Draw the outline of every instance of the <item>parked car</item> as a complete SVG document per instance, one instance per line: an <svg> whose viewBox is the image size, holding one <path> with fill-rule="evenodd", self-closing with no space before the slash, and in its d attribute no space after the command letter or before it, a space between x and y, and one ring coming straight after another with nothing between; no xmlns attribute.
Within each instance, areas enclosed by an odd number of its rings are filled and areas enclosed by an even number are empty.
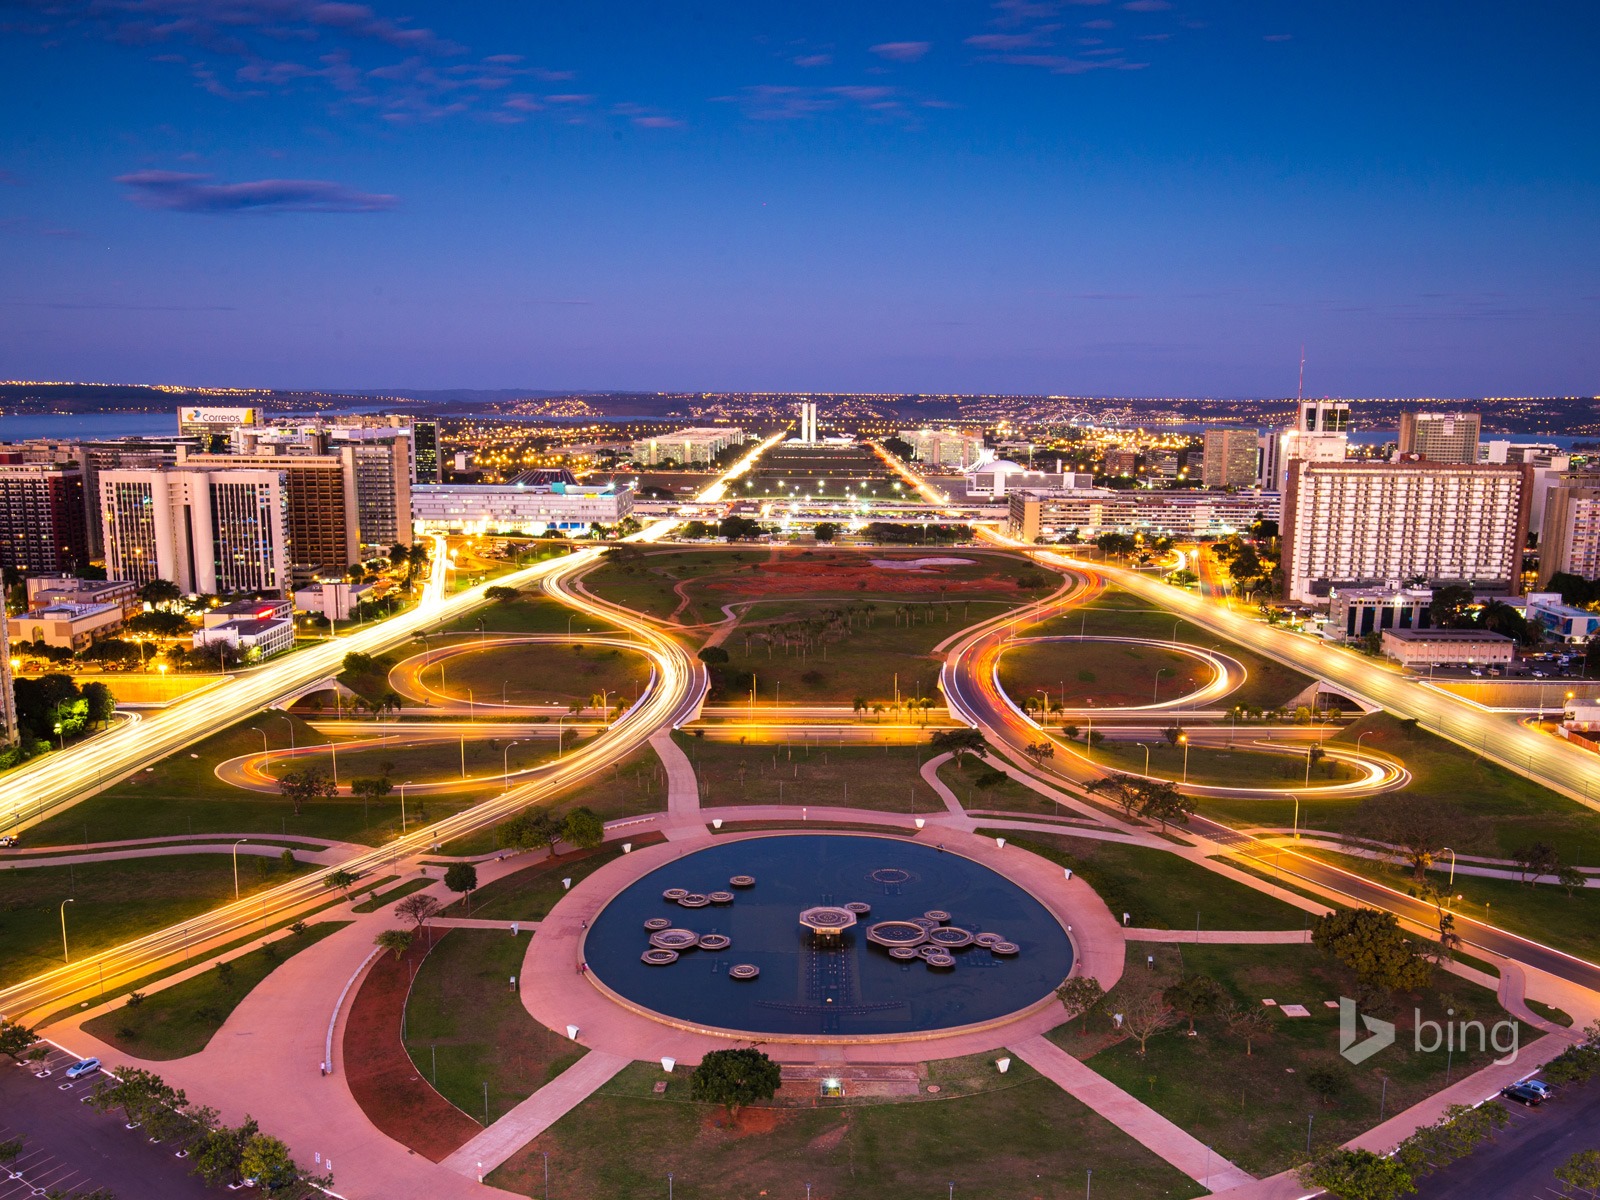
<svg viewBox="0 0 1600 1200"><path fill-rule="evenodd" d="M1542 1097L1547 1100L1554 1098L1559 1090L1555 1085L1538 1079L1528 1079L1521 1082L1520 1086L1531 1088L1541 1093Z"/></svg>
<svg viewBox="0 0 1600 1200"><path fill-rule="evenodd" d="M1506 1098L1529 1107L1537 1107L1544 1101L1545 1097L1542 1091L1525 1083L1518 1083L1502 1089L1501 1095Z"/></svg>
<svg viewBox="0 0 1600 1200"><path fill-rule="evenodd" d="M5 835L0 837L0 848L10 848L15 847L18 843L18 839L17 835Z"/></svg>
<svg viewBox="0 0 1600 1200"><path fill-rule="evenodd" d="M65 1073L67 1078L74 1080L96 1073L102 1068L101 1060L92 1057L78 1061L68 1068Z"/></svg>

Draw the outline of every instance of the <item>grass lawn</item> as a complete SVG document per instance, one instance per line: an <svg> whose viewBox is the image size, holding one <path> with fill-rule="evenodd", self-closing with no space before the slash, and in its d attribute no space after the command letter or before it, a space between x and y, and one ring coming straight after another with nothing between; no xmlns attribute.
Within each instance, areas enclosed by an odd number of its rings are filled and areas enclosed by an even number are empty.
<svg viewBox="0 0 1600 1200"><path fill-rule="evenodd" d="M631 1199L665 1195L666 1174L673 1173L674 1196L687 1200L743 1200L761 1195L795 1198L809 1181L815 1200L849 1197L902 1200L942 1197L953 1183L955 1195L973 1200L1065 1200L1082 1196L1089 1169L1094 1172L1095 1195L1133 1199L1198 1196L1200 1188L1085 1106L1016 1062L1004 1088L949 1099L809 1108L758 1107L744 1109L733 1124L721 1107L689 1102L686 1072L675 1074L664 1097L651 1094L650 1085L664 1076L658 1067L636 1062L492 1173L488 1183L533 1197L544 1196L543 1152L549 1155L552 1200Z"/></svg>
<svg viewBox="0 0 1600 1200"><path fill-rule="evenodd" d="M1412 782L1396 796L1444 801L1459 806L1465 816L1482 818L1485 834L1482 845L1475 847L1456 842L1456 851L1508 856L1533 841L1543 841L1556 848L1565 863L1600 866L1600 814L1467 750L1386 713L1375 713L1351 723L1333 740L1353 746L1359 737L1363 750L1375 750L1402 760L1413 775ZM1301 805L1301 828L1357 833L1362 820L1359 801L1307 799ZM1202 800L1207 815L1248 824L1282 825L1280 806L1258 802Z"/></svg>
<svg viewBox="0 0 1600 1200"><path fill-rule="evenodd" d="M943 803L919 776L920 765L930 755L926 745L837 746L773 743L739 743L687 736L680 732L673 735L693 763L700 785L702 804L708 807L751 804L782 804L797 810L804 806L851 807L910 814L944 811Z"/></svg>
<svg viewBox="0 0 1600 1200"><path fill-rule="evenodd" d="M613 628L609 623L586 613L580 613L553 599L535 587L520 592L516 600L494 602L454 621L438 626L440 632L478 633L480 618L483 623L483 631L489 634L504 633L558 633L603 632Z"/></svg>
<svg viewBox="0 0 1600 1200"><path fill-rule="evenodd" d="M488 1086L488 1118L492 1123L584 1055L583 1048L537 1024L523 1006L510 978L521 974L529 938L495 930L453 929L433 932L437 942L416 973L405 1012L405 1048L419 1071L445 1098L479 1122L485 1118L485 1082Z"/></svg>
<svg viewBox="0 0 1600 1200"><path fill-rule="evenodd" d="M442 915L500 920L533 921L542 920L567 891L560 880L570 878L574 884L622 854L621 843L608 843L592 851L574 851L569 848L555 860L542 860L487 885L472 895L469 909L465 899L453 901ZM649 833L632 840L635 847L661 841L660 834Z"/></svg>
<svg viewBox="0 0 1600 1200"><path fill-rule="evenodd" d="M1217 636L1120 589L1110 588L1089 603L1072 608L1060 618L1054 618L1019 631L1021 635L1078 634L1137 637L1160 641L1176 639L1205 649L1216 649L1244 664L1249 676L1239 689L1217 703L1218 708L1239 705L1272 708L1285 704L1313 682L1311 678Z"/></svg>
<svg viewBox="0 0 1600 1200"><path fill-rule="evenodd" d="M993 767L985 760L969 755L962 766L957 767L953 759L942 764L937 769L938 776L956 795L961 803L970 810L992 810L1039 815L1079 815Z"/></svg>
<svg viewBox="0 0 1600 1200"><path fill-rule="evenodd" d="M1307 747L1287 746L1285 754L1247 748L1248 736L1242 736L1235 748L1195 744L1188 747L1186 779L1191 783L1241 787L1275 787L1294 791L1306 785ZM1146 751L1136 742L1106 739L1093 749L1094 763L1116 770L1146 773ZM1185 747L1171 745L1161 736L1146 738L1142 745L1149 747L1148 774L1176 781L1185 778ZM1357 778L1358 772L1348 765L1324 759L1311 767L1310 781L1314 785Z"/></svg>
<svg viewBox="0 0 1600 1200"><path fill-rule="evenodd" d="M393 903L416 891L422 890L438 881L425 876L407 881L394 888L384 891L373 890L368 898L352 906L352 911L361 914L369 913Z"/></svg>
<svg viewBox="0 0 1600 1200"><path fill-rule="evenodd" d="M1151 848L1088 838L1036 833L1013 837L1008 831L978 829L980 835L1003 833L1013 845L1069 867L1095 890L1115 916L1128 911L1133 928L1195 929L1197 913L1204 930L1277 930L1303 928L1308 918L1301 910L1173 854Z"/></svg>
<svg viewBox="0 0 1600 1200"><path fill-rule="evenodd" d="M217 966L149 996L139 1006L126 1006L86 1022L83 1028L93 1036L135 1057L161 1061L180 1058L200 1052L241 1001L286 959L350 924L347 920L312 923L303 934L287 933L269 945L224 961L231 967L231 976L225 981Z"/></svg>
<svg viewBox="0 0 1600 1200"><path fill-rule="evenodd" d="M1453 893L1463 897L1451 907L1461 915L1491 924L1595 962L1600 962L1600 889L1577 889L1571 896L1564 888L1551 884L1531 886L1512 880L1484 878L1457 873ZM1401 891L1412 891L1415 887L1409 867L1354 856L1308 849L1303 852ZM1430 878L1442 886L1447 878L1430 871Z"/></svg>
<svg viewBox="0 0 1600 1200"><path fill-rule="evenodd" d="M1149 705L1154 697L1169 699L1195 691L1211 681L1214 673L1208 665L1188 655L1158 646L1089 642L1023 642L1006 649L1000 659L1000 686L1019 703L1026 697L1046 693L1051 703L1062 703L1064 694L1066 707L1084 707L1089 700L1100 706Z"/></svg>
<svg viewBox="0 0 1600 1200"><path fill-rule="evenodd" d="M0 871L0 943L6 950L0 957L0 987L16 983L62 963L61 904L71 898L66 915L68 943L73 961L199 915L234 897L234 876L230 854L185 854L165 857ZM276 859L241 856L239 864L240 895L249 895L305 872L304 865L287 872Z"/></svg>
<svg viewBox="0 0 1600 1200"><path fill-rule="evenodd" d="M1314 1148L1342 1142L1378 1123L1383 1080L1388 1079L1384 1113L1392 1116L1443 1087L1448 1077L1458 1081L1496 1058L1492 1050L1478 1051L1474 1033L1471 1052L1417 1052L1414 1011L1420 1009L1423 1021L1445 1021L1448 1007L1487 1024L1507 1018L1490 991L1443 973L1422 993L1397 997L1383 1016L1399 1025L1395 1046L1354 1067L1338 1054L1338 1010L1323 1003L1353 994L1354 981L1347 970L1310 946L1131 946L1128 972L1107 999L1104 1012L1117 1011L1117 1001L1145 988L1166 986L1188 971L1211 976L1240 1004L1260 1008L1263 998L1304 1005L1311 1015L1294 1019L1272 1011L1267 1036L1256 1038L1248 1055L1243 1039L1229 1035L1220 1017L1201 1017L1193 1039L1181 1023L1151 1039L1143 1058L1130 1038L1108 1045L1104 1018L1090 1020L1091 1036L1081 1037L1077 1021L1059 1028L1050 1035L1063 1048L1251 1173L1266 1176L1304 1159L1309 1120ZM1332 1071L1338 1091L1329 1103L1317 1097L1306 1080L1320 1071ZM1520 1046L1538 1035L1519 1025ZM1142 961L1147 952L1157 955L1153 973Z"/></svg>
<svg viewBox="0 0 1600 1200"><path fill-rule="evenodd" d="M555 759L557 749L554 722L548 736L518 739L497 732L493 723L484 722L482 735L464 740L457 737L407 746L396 745L346 748L341 741L337 752L339 781L342 787L359 777L374 777L387 773L395 783L493 779L497 784L503 777L503 770L525 769ZM289 772L318 767L326 774L331 773L331 755L275 759L267 769L275 779ZM398 809L398 789L383 804ZM407 794L408 816L419 796ZM568 730L569 750L576 744ZM427 733L427 726L421 725L418 732Z"/></svg>
<svg viewBox="0 0 1600 1200"><path fill-rule="evenodd" d="M494 647L450 657L425 668L419 677L425 686L465 702L470 688L475 700L497 705L503 696L509 703L590 703L591 697L607 692L611 703L635 699L650 678L650 662L640 654L611 647L588 647L581 645L532 644ZM496 716L494 708L485 708L481 715Z"/></svg>

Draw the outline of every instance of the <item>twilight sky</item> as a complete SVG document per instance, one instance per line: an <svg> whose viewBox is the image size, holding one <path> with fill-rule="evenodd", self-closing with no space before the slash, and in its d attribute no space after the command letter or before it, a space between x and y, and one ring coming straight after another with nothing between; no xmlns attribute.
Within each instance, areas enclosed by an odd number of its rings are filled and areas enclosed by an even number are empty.
<svg viewBox="0 0 1600 1200"><path fill-rule="evenodd" d="M1292 395L1303 341L1309 393L1355 396L1600 393L1600 105L1592 76L1600 9L1589 0L1286 3L1261 0L811 0L807 3L272 0L0 0L0 378L277 386L1018 391L1103 395Z"/></svg>

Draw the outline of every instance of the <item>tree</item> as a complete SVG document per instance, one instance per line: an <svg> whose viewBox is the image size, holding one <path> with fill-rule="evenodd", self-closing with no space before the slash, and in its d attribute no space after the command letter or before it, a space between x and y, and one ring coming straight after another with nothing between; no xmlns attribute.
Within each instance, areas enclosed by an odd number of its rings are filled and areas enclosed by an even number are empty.
<svg viewBox="0 0 1600 1200"><path fill-rule="evenodd" d="M382 799L393 792L394 786L391 780L385 776L363 777L352 780L350 786L351 795L362 797L365 804Z"/></svg>
<svg viewBox="0 0 1600 1200"><path fill-rule="evenodd" d="M1316 946L1351 969L1362 983L1392 991L1411 991L1425 986L1431 978L1432 968L1413 942L1402 933L1394 914L1367 908L1357 908L1336 911L1319 918L1313 927L1312 940Z"/></svg>
<svg viewBox="0 0 1600 1200"><path fill-rule="evenodd" d="M116 710L116 699L110 687L103 682L93 681L83 684L82 691L83 699L87 707L87 720L90 725L103 727L108 724Z"/></svg>
<svg viewBox="0 0 1600 1200"><path fill-rule="evenodd" d="M1588 1191L1592 1194L1600 1190L1600 1151L1592 1149L1575 1153L1560 1166L1555 1169L1555 1177L1567 1188L1576 1188Z"/></svg>
<svg viewBox="0 0 1600 1200"><path fill-rule="evenodd" d="M259 1127L253 1118L247 1116L243 1124L236 1128L220 1126L207 1131L191 1149L192 1172L214 1188L241 1182L241 1162L245 1146L259 1133Z"/></svg>
<svg viewBox="0 0 1600 1200"><path fill-rule="evenodd" d="M1358 826L1366 835L1394 846L1410 866L1415 879L1422 880L1440 850L1448 844L1460 851L1482 839L1476 821L1460 806L1437 799L1407 795L1372 796L1362 803L1357 815Z"/></svg>
<svg viewBox="0 0 1600 1200"><path fill-rule="evenodd" d="M240 1158L240 1172L246 1180L255 1180L258 1186L268 1193L285 1190L300 1181L300 1171L284 1142L274 1137L257 1133L244 1144Z"/></svg>
<svg viewBox="0 0 1600 1200"><path fill-rule="evenodd" d="M1144 1056L1148 1041L1174 1023L1174 1012L1160 992L1148 990L1133 994L1125 1001L1122 1026L1137 1043L1139 1056Z"/></svg>
<svg viewBox="0 0 1600 1200"><path fill-rule="evenodd" d="M157 637L177 637L188 632L192 628L189 619L182 614L159 609L155 609L148 612L139 613L128 619L125 624L130 632L147 634Z"/></svg>
<svg viewBox="0 0 1600 1200"><path fill-rule="evenodd" d="M163 1105L173 1108L184 1108L188 1101L182 1091L171 1087L159 1076L147 1070L135 1068L122 1068L117 1077L103 1079L91 1093L87 1102L99 1112L108 1112L115 1108L122 1108L129 1124L142 1123L153 1109Z"/></svg>
<svg viewBox="0 0 1600 1200"><path fill-rule="evenodd" d="M826 543L832 542L841 530L843 526L833 522L820 522L813 528L813 537L817 542Z"/></svg>
<svg viewBox="0 0 1600 1200"><path fill-rule="evenodd" d="M1271 1019L1264 1008L1251 1005L1243 1005L1230 1001L1221 1008L1220 1014L1229 1033L1242 1039L1246 1046L1247 1057L1253 1054L1253 1041L1268 1036L1271 1031Z"/></svg>
<svg viewBox="0 0 1600 1200"><path fill-rule="evenodd" d="M1394 1200L1417 1190L1410 1172L1397 1161L1366 1150L1351 1150L1335 1148L1299 1168L1297 1174L1301 1183L1309 1187L1321 1188L1344 1200Z"/></svg>
<svg viewBox="0 0 1600 1200"><path fill-rule="evenodd" d="M422 893L415 893L399 902L394 910L396 916L412 922L415 930L420 931L443 907L437 899Z"/></svg>
<svg viewBox="0 0 1600 1200"><path fill-rule="evenodd" d="M502 603L516 600L520 594L516 588L504 586L490 586L484 593L486 599Z"/></svg>
<svg viewBox="0 0 1600 1200"><path fill-rule="evenodd" d="M718 666L726 664L730 657L727 651L720 646L708 646L701 649L697 654L699 660L709 666Z"/></svg>
<svg viewBox="0 0 1600 1200"><path fill-rule="evenodd" d="M358 876L345 870L340 869L332 872L325 878L325 886L339 890L348 898L349 889L358 881Z"/></svg>
<svg viewBox="0 0 1600 1200"><path fill-rule="evenodd" d="M1158 821L1164 833L1169 823L1187 825L1190 817L1197 808L1194 798L1183 793L1176 784L1162 780L1142 780L1140 788L1141 792L1139 812L1142 817Z"/></svg>
<svg viewBox="0 0 1600 1200"><path fill-rule="evenodd" d="M520 813L500 825L498 831L502 844L509 848L520 850L551 848L561 835L560 823L548 810L540 808Z"/></svg>
<svg viewBox="0 0 1600 1200"><path fill-rule="evenodd" d="M1348 1087L1348 1077L1341 1068L1323 1066L1314 1068L1304 1074L1304 1080L1309 1090L1321 1100L1324 1105L1331 1105Z"/></svg>
<svg viewBox="0 0 1600 1200"><path fill-rule="evenodd" d="M183 594L174 582L158 578L145 583L139 590L140 599L156 608L160 608L175 603Z"/></svg>
<svg viewBox="0 0 1600 1200"><path fill-rule="evenodd" d="M414 937L414 931L401 929L389 929L379 932L374 938L374 945L393 952L397 960L403 956L411 946Z"/></svg>
<svg viewBox="0 0 1600 1200"><path fill-rule="evenodd" d="M1227 996L1217 981L1208 976L1197 973L1189 973L1163 991L1162 999L1187 1020L1190 1034L1195 1033L1195 1021L1197 1017L1215 1013L1221 1008Z"/></svg>
<svg viewBox="0 0 1600 1200"><path fill-rule="evenodd" d="M1449 584L1434 589L1429 611L1432 625L1439 628L1457 628L1471 625L1470 610L1474 599L1471 587L1459 584Z"/></svg>
<svg viewBox="0 0 1600 1200"><path fill-rule="evenodd" d="M1536 884L1539 877L1545 875L1559 875L1561 864L1559 854L1553 847L1539 840L1514 851L1512 857L1518 869L1521 882L1532 886Z"/></svg>
<svg viewBox="0 0 1600 1200"><path fill-rule="evenodd" d="M962 766L968 753L982 757L986 757L990 748L981 731L975 728L964 728L935 731L930 738L930 745L938 753L950 753L958 766Z"/></svg>
<svg viewBox="0 0 1600 1200"><path fill-rule="evenodd" d="M25 1052L39 1040L33 1029L17 1021L6 1018L0 1018L0 1051L15 1062L22 1063Z"/></svg>
<svg viewBox="0 0 1600 1200"><path fill-rule="evenodd" d="M305 803L311 800L333 798L337 793L337 785L319 769L311 768L306 770L286 772L279 780L279 792L292 802L294 815L301 815Z"/></svg>
<svg viewBox="0 0 1600 1200"><path fill-rule="evenodd" d="M1557 883L1565 888L1569 897L1573 896L1576 890L1585 887L1587 882L1587 877L1584 872L1571 865L1562 865L1557 872Z"/></svg>
<svg viewBox="0 0 1600 1200"><path fill-rule="evenodd" d="M1079 975L1066 979L1055 991L1067 1013L1068 1020L1081 1017L1080 1035L1087 1035L1088 1016L1103 1003L1105 996L1104 989L1097 979L1088 975Z"/></svg>
<svg viewBox="0 0 1600 1200"><path fill-rule="evenodd" d="M0 1164L9 1164L15 1161L21 1154L25 1146L24 1139L17 1137L0 1143Z"/></svg>
<svg viewBox="0 0 1600 1200"><path fill-rule="evenodd" d="M695 1100L726 1105L731 1117L736 1117L739 1107L758 1101L772 1099L781 1082L781 1068L761 1051L753 1048L708 1051L692 1074L690 1081L690 1096Z"/></svg>
<svg viewBox="0 0 1600 1200"><path fill-rule="evenodd" d="M602 844L605 834L605 824L602 818L586 806L582 806L568 813L564 818L561 825L561 838L581 849L592 849Z"/></svg>
<svg viewBox="0 0 1600 1200"><path fill-rule="evenodd" d="M466 897L468 910L470 911L470 893L478 887L477 869L471 863L457 862L446 868L444 882L448 889Z"/></svg>

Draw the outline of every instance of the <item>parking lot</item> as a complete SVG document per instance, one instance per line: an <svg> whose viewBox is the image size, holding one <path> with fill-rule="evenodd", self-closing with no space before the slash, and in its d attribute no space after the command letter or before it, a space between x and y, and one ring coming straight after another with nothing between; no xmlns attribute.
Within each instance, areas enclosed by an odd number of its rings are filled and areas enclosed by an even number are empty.
<svg viewBox="0 0 1600 1200"><path fill-rule="evenodd" d="M7 1167L0 1167L0 1200L20 1200L54 1191L70 1196L107 1188L120 1200L197 1200L218 1195L189 1173L186 1162L175 1158L170 1148L151 1144L140 1130L127 1130L120 1115L98 1113L83 1102L101 1076L95 1075L71 1082L63 1074L76 1058L54 1047L44 1066L51 1075L36 1079L37 1065L0 1067L0 1142L23 1138L24 1152Z"/></svg>
<svg viewBox="0 0 1600 1200"><path fill-rule="evenodd" d="M1527 1108L1510 1101L1503 1102L1511 1119L1494 1140L1463 1160L1419 1182L1417 1200L1554 1200L1569 1195L1555 1179L1553 1171L1577 1151L1600 1148L1600 1078L1565 1090L1537 1108Z"/></svg>

